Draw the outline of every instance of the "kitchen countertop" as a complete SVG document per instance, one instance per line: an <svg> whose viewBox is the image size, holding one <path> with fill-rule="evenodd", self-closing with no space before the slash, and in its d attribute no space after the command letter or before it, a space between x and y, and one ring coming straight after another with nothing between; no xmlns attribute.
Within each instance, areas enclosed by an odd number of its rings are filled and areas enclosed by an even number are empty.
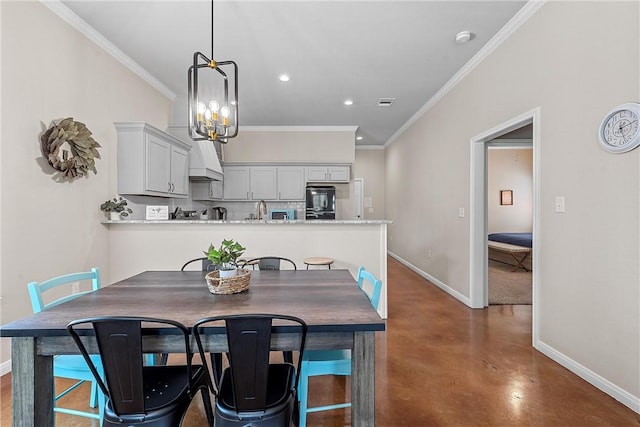
<svg viewBox="0 0 640 427"><path fill-rule="evenodd" d="M102 220L101 223L106 224L158 224L162 223L169 224L251 224L302 224L323 225L346 224L352 225L355 224L390 224L394 221L388 220L118 220L114 221L108 220Z"/></svg>

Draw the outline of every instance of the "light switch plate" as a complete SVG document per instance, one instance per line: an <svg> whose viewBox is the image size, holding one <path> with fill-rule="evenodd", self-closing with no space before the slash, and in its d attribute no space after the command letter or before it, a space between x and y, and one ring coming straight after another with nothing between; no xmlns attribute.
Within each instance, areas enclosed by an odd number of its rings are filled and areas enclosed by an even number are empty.
<svg viewBox="0 0 640 427"><path fill-rule="evenodd" d="M555 212L558 213L564 213L565 211L565 198L562 196L556 196L555 199Z"/></svg>

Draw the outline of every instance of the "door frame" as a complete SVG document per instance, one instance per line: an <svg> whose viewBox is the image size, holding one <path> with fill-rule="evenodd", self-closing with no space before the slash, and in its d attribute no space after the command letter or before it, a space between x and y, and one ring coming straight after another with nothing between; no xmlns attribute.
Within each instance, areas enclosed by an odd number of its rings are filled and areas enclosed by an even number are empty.
<svg viewBox="0 0 640 427"><path fill-rule="evenodd" d="M488 306L488 274L487 261L488 257L487 220L487 153L489 141L528 124L532 124L533 174L533 207L532 276L532 339L534 344L537 340L539 291L538 283L539 271L540 247L539 243L540 219L539 185L540 179L540 163L539 159L540 143L540 106L524 113L471 138L470 182L470 245L469 286L470 304L472 308L483 308Z"/></svg>

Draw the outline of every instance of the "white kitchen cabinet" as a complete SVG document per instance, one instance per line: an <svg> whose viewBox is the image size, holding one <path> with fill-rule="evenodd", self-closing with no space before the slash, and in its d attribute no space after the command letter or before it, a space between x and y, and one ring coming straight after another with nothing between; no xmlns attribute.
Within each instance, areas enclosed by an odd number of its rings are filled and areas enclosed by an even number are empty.
<svg viewBox="0 0 640 427"><path fill-rule="evenodd" d="M350 170L349 166L335 165L337 166L315 166L307 168L307 182L349 182L350 178Z"/></svg>
<svg viewBox="0 0 640 427"><path fill-rule="evenodd" d="M223 198L223 181L191 181L191 192L193 200L209 201L220 200Z"/></svg>
<svg viewBox="0 0 640 427"><path fill-rule="evenodd" d="M119 194L143 195L178 198L186 198L188 194L188 173L190 145L144 122L119 122L115 124L118 136L117 143L117 190Z"/></svg>
<svg viewBox="0 0 640 427"><path fill-rule="evenodd" d="M238 166L226 166L222 168L224 172L223 191L223 196L224 200L251 200L251 189L250 185L251 169L250 167Z"/></svg>
<svg viewBox="0 0 640 427"><path fill-rule="evenodd" d="M296 201L305 200L305 168L294 166L224 166L224 200L235 200Z"/></svg>
<svg viewBox="0 0 640 427"><path fill-rule="evenodd" d="M273 200L277 199L278 192L277 181L277 167L272 167L260 166L258 167L251 167L250 177L251 197L252 200Z"/></svg>
<svg viewBox="0 0 640 427"><path fill-rule="evenodd" d="M301 200L305 200L305 182L304 175L305 171L303 167L287 166L289 167L277 167L278 200L285 200L290 201Z"/></svg>

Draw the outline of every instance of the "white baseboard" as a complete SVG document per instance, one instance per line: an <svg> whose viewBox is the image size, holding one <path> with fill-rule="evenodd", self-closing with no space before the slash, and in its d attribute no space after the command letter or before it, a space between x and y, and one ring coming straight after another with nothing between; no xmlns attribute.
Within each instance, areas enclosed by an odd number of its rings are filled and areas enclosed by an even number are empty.
<svg viewBox="0 0 640 427"><path fill-rule="evenodd" d="M537 341L534 345L534 348L597 388L629 408L635 412L640 414L640 398L630 393L614 384L570 358L548 345L541 341Z"/></svg>
<svg viewBox="0 0 640 427"><path fill-rule="evenodd" d="M469 307L471 308L470 299L445 284L402 258L396 254L390 251L386 252L392 257L427 280L434 284Z"/></svg>
<svg viewBox="0 0 640 427"><path fill-rule="evenodd" d="M0 364L0 376L3 376L11 372L11 359L8 360L8 361L1 363Z"/></svg>

